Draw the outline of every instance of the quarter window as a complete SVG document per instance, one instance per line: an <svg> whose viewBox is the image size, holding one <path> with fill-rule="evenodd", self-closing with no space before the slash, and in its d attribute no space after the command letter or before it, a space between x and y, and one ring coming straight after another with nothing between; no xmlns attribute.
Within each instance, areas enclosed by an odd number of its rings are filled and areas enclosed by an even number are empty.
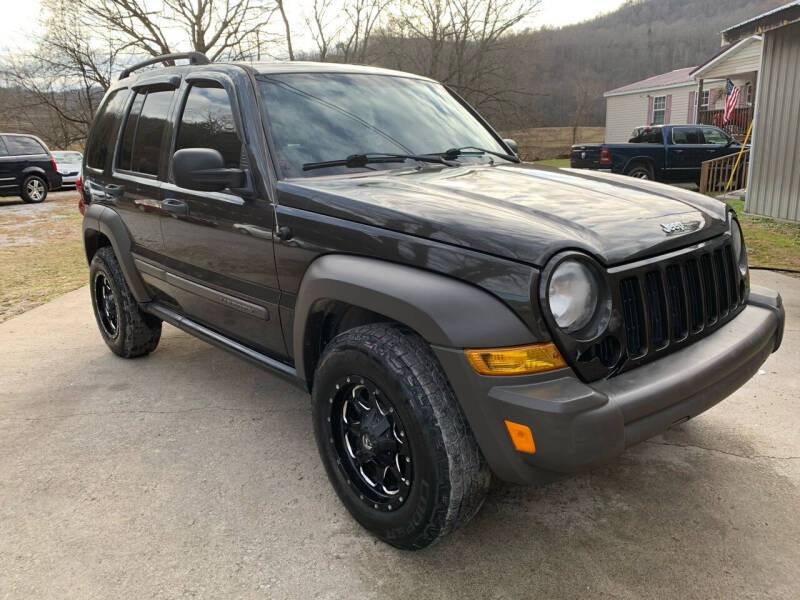
<svg viewBox="0 0 800 600"><path fill-rule="evenodd" d="M120 121L124 112L125 103L128 97L127 90L118 90L113 92L97 112L87 143L87 166L98 169L105 169L108 158L113 152Z"/></svg>
<svg viewBox="0 0 800 600"><path fill-rule="evenodd" d="M666 102L666 96L658 96L654 97L653 108L652 124L656 125L665 124Z"/></svg>
<svg viewBox="0 0 800 600"><path fill-rule="evenodd" d="M45 150L39 142L33 138L24 136L6 136L5 140L8 153L13 156L22 155L35 155L46 154Z"/></svg>
<svg viewBox="0 0 800 600"><path fill-rule="evenodd" d="M0 136L0 156L7 156L7 151L3 140Z"/></svg>
<svg viewBox="0 0 800 600"><path fill-rule="evenodd" d="M211 148L220 152L227 168L239 168L242 154L242 144L237 134L230 100L225 90L217 85L193 85L189 91L181 119L177 137L176 150L187 148Z"/></svg>
<svg viewBox="0 0 800 600"><path fill-rule="evenodd" d="M138 93L132 104L124 129L117 166L122 169L158 176L163 136L166 126L167 118L174 94L174 90L159 90L142 93Z"/></svg>

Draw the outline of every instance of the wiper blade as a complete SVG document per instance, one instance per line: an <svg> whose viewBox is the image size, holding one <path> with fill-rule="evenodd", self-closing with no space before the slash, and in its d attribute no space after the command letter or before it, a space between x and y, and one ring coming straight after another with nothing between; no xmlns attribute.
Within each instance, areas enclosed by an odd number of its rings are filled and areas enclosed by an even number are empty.
<svg viewBox="0 0 800 600"><path fill-rule="evenodd" d="M452 160L462 155L466 151L471 150L499 157L512 162L519 163L521 162L518 157L508 154L494 151L474 146L462 146L464 147L452 148L439 154L445 158L445 159Z"/></svg>
<svg viewBox="0 0 800 600"><path fill-rule="evenodd" d="M386 153L371 153L367 154L353 154L344 159L329 161L306 163L302 166L303 171L323 168L343 166L350 168L360 168L372 163L383 163L402 162L406 160L414 160L424 162L429 162L442 164L448 166L458 166L452 160L442 156L433 155L398 154Z"/></svg>

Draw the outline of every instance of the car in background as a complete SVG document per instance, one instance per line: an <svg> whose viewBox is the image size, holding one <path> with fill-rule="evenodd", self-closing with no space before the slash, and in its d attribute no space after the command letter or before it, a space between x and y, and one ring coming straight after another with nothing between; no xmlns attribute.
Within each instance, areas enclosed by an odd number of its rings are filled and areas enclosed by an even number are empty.
<svg viewBox="0 0 800 600"><path fill-rule="evenodd" d="M575 144L571 150L571 168L599 170L662 182L699 182L702 162L739 152L743 146L723 130L713 126L703 125L662 125L636 127L628 143L606 144Z"/></svg>
<svg viewBox="0 0 800 600"><path fill-rule="evenodd" d="M62 177L58 172L55 160L42 140L33 135L0 133L0 196L21 196L26 203L38 203L44 201L49 190L55 190L62 186Z"/></svg>
<svg viewBox="0 0 800 600"><path fill-rule="evenodd" d="M76 182L80 176L83 157L82 153L75 151L53 151L52 154L55 159L57 170L62 177L62 187L72 187L76 186Z"/></svg>

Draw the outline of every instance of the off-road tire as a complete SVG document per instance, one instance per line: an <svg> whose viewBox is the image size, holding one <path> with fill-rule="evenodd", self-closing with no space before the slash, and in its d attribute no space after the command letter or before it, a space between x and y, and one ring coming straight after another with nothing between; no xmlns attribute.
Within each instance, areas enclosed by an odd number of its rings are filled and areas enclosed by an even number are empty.
<svg viewBox="0 0 800 600"><path fill-rule="evenodd" d="M650 166L645 164L640 163L636 163L630 166L626 172L626 175L636 178L648 180L654 180L654 175L652 170Z"/></svg>
<svg viewBox="0 0 800 600"><path fill-rule="evenodd" d="M335 337L327 346L315 372L312 391L314 428L319 451L330 481L347 509L358 522L380 539L401 549L415 550L425 548L470 520L482 506L491 478L490 471L442 369L427 343L417 334L399 325L381 323L356 327ZM364 500L342 465L342 457L333 441L330 417L337 383L348 377L369 379L388 396L406 432L413 458L410 488L402 505L378 510Z"/></svg>
<svg viewBox="0 0 800 600"><path fill-rule="evenodd" d="M107 246L99 248L90 262L90 289L95 317L102 337L112 352L124 358L133 358L148 354L156 348L160 339L162 327L161 320L140 310L128 287L117 259L112 248ZM110 332L104 324L98 299L97 283L101 280L108 283L114 296L116 312L116 332Z"/></svg>
<svg viewBox="0 0 800 600"><path fill-rule="evenodd" d="M35 175L30 175L24 179L21 187L20 194L24 202L29 203L41 203L46 199L48 191L48 184L42 177ZM41 195L36 197L30 193L29 186L34 183L38 183Z"/></svg>

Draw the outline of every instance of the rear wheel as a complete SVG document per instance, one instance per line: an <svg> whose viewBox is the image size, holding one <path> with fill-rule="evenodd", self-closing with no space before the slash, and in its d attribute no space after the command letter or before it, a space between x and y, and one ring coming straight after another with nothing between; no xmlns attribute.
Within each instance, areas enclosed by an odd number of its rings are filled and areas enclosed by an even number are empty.
<svg viewBox="0 0 800 600"><path fill-rule="evenodd" d="M140 310L138 304L130 292L112 248L107 246L99 248L91 261L90 272L90 290L95 317L103 339L114 353L125 358L138 357L152 352L157 346L160 339L162 323L159 319Z"/></svg>
<svg viewBox="0 0 800 600"><path fill-rule="evenodd" d="M36 175L32 175L25 178L22 185L21 196L26 203L39 203L44 201L47 195L48 187L44 179Z"/></svg>
<svg viewBox="0 0 800 600"><path fill-rule="evenodd" d="M313 415L316 440L327 474L343 503L356 520L383 541L403 549L422 549L468 521L482 505L490 480L490 472L442 370L426 343L416 334L397 325L380 323L358 327L340 334L326 348L315 374L313 389Z"/></svg>
<svg viewBox="0 0 800 600"><path fill-rule="evenodd" d="M648 165L637 163L630 167L626 173L626 175L636 178L647 180L653 180L654 178L652 170Z"/></svg>

